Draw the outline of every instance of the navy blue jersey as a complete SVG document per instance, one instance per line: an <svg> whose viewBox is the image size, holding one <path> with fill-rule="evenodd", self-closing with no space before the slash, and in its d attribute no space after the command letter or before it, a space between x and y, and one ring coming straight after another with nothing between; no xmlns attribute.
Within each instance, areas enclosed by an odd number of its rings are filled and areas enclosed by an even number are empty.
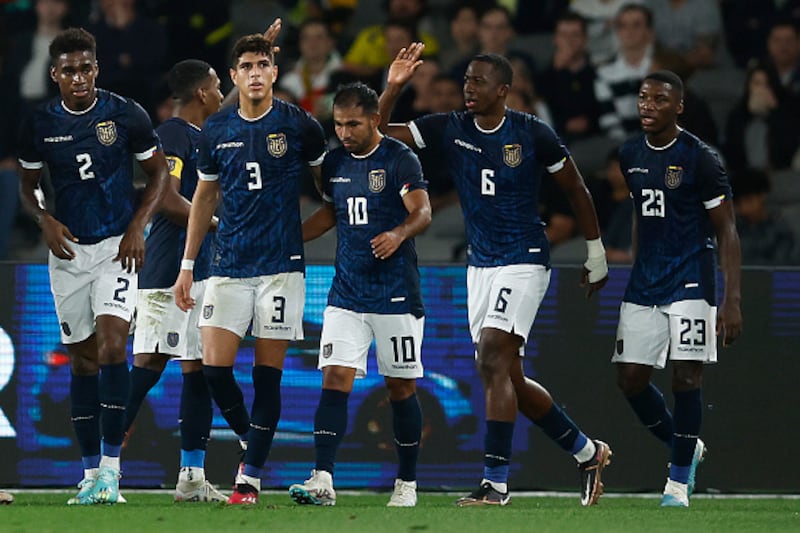
<svg viewBox="0 0 800 533"><path fill-rule="evenodd" d="M325 151L325 136L319 123L305 111L293 105L274 98L272 108L263 116L251 120L241 117L237 108L224 110L209 117L201 134L198 149L198 171L200 179L219 180L223 209L217 236L217 245L212 264L212 275L241 278L304 270L299 198L301 169L306 165L320 163Z"/></svg>
<svg viewBox="0 0 800 533"><path fill-rule="evenodd" d="M384 314L412 314L418 318L424 315L416 253L413 239L405 240L390 258L383 260L374 257L370 243L372 238L401 224L409 214L403 201L404 195L413 190L427 188L418 158L408 147L391 138L383 138L375 150L366 156L352 155L343 148L338 148L327 154L322 167L325 201L333 203L336 215L337 238L336 269L327 304L357 312Z"/></svg>
<svg viewBox="0 0 800 533"><path fill-rule="evenodd" d="M620 164L633 198L638 230L637 253L624 301L646 306L667 304L688 299L704 299L711 305L716 305L716 258L713 225L706 211L731 199L731 190L727 176L717 156L697 137L682 130L673 143L659 149L649 146L643 134L628 140L620 149Z"/></svg>
<svg viewBox="0 0 800 533"><path fill-rule="evenodd" d="M134 101L98 88L96 101L86 111L74 112L67 109L58 97L38 106L22 125L20 136L20 164L27 169L40 169L47 163L55 196L55 218L68 227L70 231L81 243L90 244L125 232L135 212L135 198L132 156L141 161L150 158L160 147L160 142L145 111Z"/></svg>
<svg viewBox="0 0 800 533"><path fill-rule="evenodd" d="M171 222L163 215L159 213L154 216L150 231L146 241L145 265L139 273L139 289L162 289L172 287L178 275L185 245L186 229ZM200 133L199 128L180 118L174 116L159 126L156 131L160 137L169 167L171 178L180 179L179 191L181 195L191 201L197 185L196 149ZM209 275L215 237L213 233L208 233L195 260L193 276L196 281L206 279Z"/></svg>
<svg viewBox="0 0 800 533"><path fill-rule="evenodd" d="M455 182L459 195L465 223L468 246L468 261L471 266L489 267L513 264L549 264L549 245L538 212L540 180L544 170L553 173L561 169L570 155L551 127L532 115L508 110L499 127L490 132L481 130L476 126L473 115L468 112L429 115L413 121L409 126L419 148L429 150L448 161L449 171Z"/></svg>

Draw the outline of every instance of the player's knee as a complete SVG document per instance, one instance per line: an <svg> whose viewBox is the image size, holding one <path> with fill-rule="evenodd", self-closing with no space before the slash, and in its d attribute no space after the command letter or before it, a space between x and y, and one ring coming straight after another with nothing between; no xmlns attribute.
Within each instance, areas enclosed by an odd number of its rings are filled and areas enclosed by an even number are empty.
<svg viewBox="0 0 800 533"><path fill-rule="evenodd" d="M98 360L101 365L112 364L117 364L126 361L127 357L126 350L126 339L121 339L111 338L98 343Z"/></svg>
<svg viewBox="0 0 800 533"><path fill-rule="evenodd" d="M617 382L617 386L626 397L635 396L643 392L649 383L649 376L648 376L636 371L622 367L618 367Z"/></svg>
<svg viewBox="0 0 800 533"><path fill-rule="evenodd" d="M674 367L672 381L672 387L673 391L687 391L702 388L702 363L696 362L675 362Z"/></svg>
<svg viewBox="0 0 800 533"><path fill-rule="evenodd" d="M168 360L168 356L156 354L137 354L134 358L134 366L155 372L162 373ZM201 365L198 369L202 369Z"/></svg>
<svg viewBox="0 0 800 533"><path fill-rule="evenodd" d="M88 376L97 374L99 371L99 365L97 360L88 354L82 353L74 353L70 352L70 365L72 374L77 375Z"/></svg>
<svg viewBox="0 0 800 533"><path fill-rule="evenodd" d="M413 379L389 378L385 380L389 395L391 401L401 401L409 398L416 390L415 384L417 382Z"/></svg>

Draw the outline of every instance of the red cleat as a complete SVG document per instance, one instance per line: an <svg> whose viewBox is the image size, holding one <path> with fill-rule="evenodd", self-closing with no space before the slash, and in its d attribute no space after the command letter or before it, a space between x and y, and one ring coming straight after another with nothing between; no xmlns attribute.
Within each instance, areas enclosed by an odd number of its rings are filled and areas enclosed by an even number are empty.
<svg viewBox="0 0 800 533"><path fill-rule="evenodd" d="M227 501L227 504L232 505L254 505L258 503L259 492L256 488L249 484L243 483L237 483L234 488L233 492Z"/></svg>

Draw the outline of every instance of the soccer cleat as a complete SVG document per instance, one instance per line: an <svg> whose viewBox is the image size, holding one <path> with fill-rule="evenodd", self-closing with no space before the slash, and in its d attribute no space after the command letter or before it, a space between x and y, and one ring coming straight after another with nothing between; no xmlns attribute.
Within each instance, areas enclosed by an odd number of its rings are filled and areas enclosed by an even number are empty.
<svg viewBox="0 0 800 533"><path fill-rule="evenodd" d="M394 490L386 507L415 507L417 502L417 495L416 491L417 485L416 481L406 481L399 479L395 479Z"/></svg>
<svg viewBox="0 0 800 533"><path fill-rule="evenodd" d="M174 502L224 502L228 501L228 497L216 489L209 481L204 479L190 480L183 479L177 482L174 497Z"/></svg>
<svg viewBox="0 0 800 533"><path fill-rule="evenodd" d="M704 461L707 449L703 441L698 437L696 444L691 463L687 483L687 495L691 496L694 492L696 484L696 471L698 466Z"/></svg>
<svg viewBox="0 0 800 533"><path fill-rule="evenodd" d="M78 493L67 501L67 505L90 505L96 503L92 497L92 493L96 479L97 478L87 477L80 481L78 485L79 490Z"/></svg>
<svg viewBox="0 0 800 533"><path fill-rule="evenodd" d="M660 505L662 507L689 507L688 488L686 484L680 483L671 479L667 479Z"/></svg>
<svg viewBox="0 0 800 533"><path fill-rule="evenodd" d="M601 475L604 468L609 465L612 452L608 444L602 441L594 440L596 448L595 456L591 459L579 465L581 484L581 505L586 506L595 505L599 499L603 492L604 486L601 480Z"/></svg>
<svg viewBox="0 0 800 533"><path fill-rule="evenodd" d="M227 503L231 505L254 505L258 503L259 491L252 485L245 483L235 483L234 490L230 497L227 499Z"/></svg>
<svg viewBox="0 0 800 533"><path fill-rule="evenodd" d="M457 500L455 504L460 507L479 505L495 505L506 506L510 501L510 496L508 491L504 492L500 492L494 488L491 482L487 480L483 480L478 488L470 494Z"/></svg>
<svg viewBox="0 0 800 533"><path fill-rule="evenodd" d="M301 505L309 505L334 506L336 502L336 494L333 486L331 473L321 470L312 470L310 478L301 484L294 484L289 487L289 493L292 500Z"/></svg>
<svg viewBox="0 0 800 533"><path fill-rule="evenodd" d="M119 480L121 476L119 471L113 468L106 466L102 466L99 470L97 478L91 491L90 496L94 501L94 503L108 503L106 504L123 503L119 490Z"/></svg>
<svg viewBox="0 0 800 533"><path fill-rule="evenodd" d="M4 491L0 491L0 504L4 505L8 505L14 502L14 496L10 493Z"/></svg>

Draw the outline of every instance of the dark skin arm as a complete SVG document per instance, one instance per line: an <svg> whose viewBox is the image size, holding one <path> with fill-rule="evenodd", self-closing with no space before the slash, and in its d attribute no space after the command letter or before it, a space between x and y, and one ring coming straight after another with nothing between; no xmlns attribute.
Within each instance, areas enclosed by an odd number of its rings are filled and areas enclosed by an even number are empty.
<svg viewBox="0 0 800 533"><path fill-rule="evenodd" d="M597 217L592 198L574 162L570 156L561 169L552 175L561 190L565 193L575 214L580 228L586 240L594 240L600 238L600 232ZM608 280L607 276L596 282L590 283L588 277L590 272L584 267L580 286L585 288L588 284L587 297L600 290Z"/></svg>
<svg viewBox="0 0 800 533"><path fill-rule="evenodd" d="M120 261L122 267L129 272L140 270L144 263L145 249L144 228L161 205L169 184L169 175L168 168L164 154L159 151L150 158L139 163L149 178L148 183L145 189L140 207L135 213L120 243L118 253L113 261Z"/></svg>
<svg viewBox="0 0 800 533"><path fill-rule="evenodd" d="M403 198L403 202L409 214L403 222L391 230L382 233L370 240L374 256L382 260L390 257L405 240L412 238L426 229L431 221L431 209L427 191L420 189L416 189L406 194Z"/></svg>
<svg viewBox="0 0 800 533"><path fill-rule="evenodd" d="M180 194L180 179L171 174L162 204L161 213L169 220L175 224L183 227L187 227L191 205L190 201ZM213 216L208 231L216 232L218 222L217 217Z"/></svg>
<svg viewBox="0 0 800 533"><path fill-rule="evenodd" d="M44 240L51 252L60 259L70 260L74 258L74 251L70 244L77 241L68 228L45 210L44 205L39 202L36 192L39 188L42 171L41 169L21 169L20 196L22 205L26 212L30 214L41 228Z"/></svg>
<svg viewBox="0 0 800 533"><path fill-rule="evenodd" d="M379 99L379 112L381 119L379 126L380 131L412 147L415 145L409 128L404 124L393 124L389 125L388 121L397 99L403 88L423 61L419 59L424 49L424 43L416 42L400 50L390 66L387 78L387 84Z"/></svg>
<svg viewBox="0 0 800 533"><path fill-rule="evenodd" d="M732 202L726 201L719 206L708 211L711 220L715 230L719 249L720 266L724 276L724 293L717 317L717 336L722 335L723 346L733 343L742 331L742 317L740 307L740 299L741 253L739 239L735 224L735 217Z"/></svg>
<svg viewBox="0 0 800 533"><path fill-rule="evenodd" d="M313 240L319 237L335 226L336 222L334 206L329 202L323 202L322 206L319 208L302 223L302 234L303 242Z"/></svg>

